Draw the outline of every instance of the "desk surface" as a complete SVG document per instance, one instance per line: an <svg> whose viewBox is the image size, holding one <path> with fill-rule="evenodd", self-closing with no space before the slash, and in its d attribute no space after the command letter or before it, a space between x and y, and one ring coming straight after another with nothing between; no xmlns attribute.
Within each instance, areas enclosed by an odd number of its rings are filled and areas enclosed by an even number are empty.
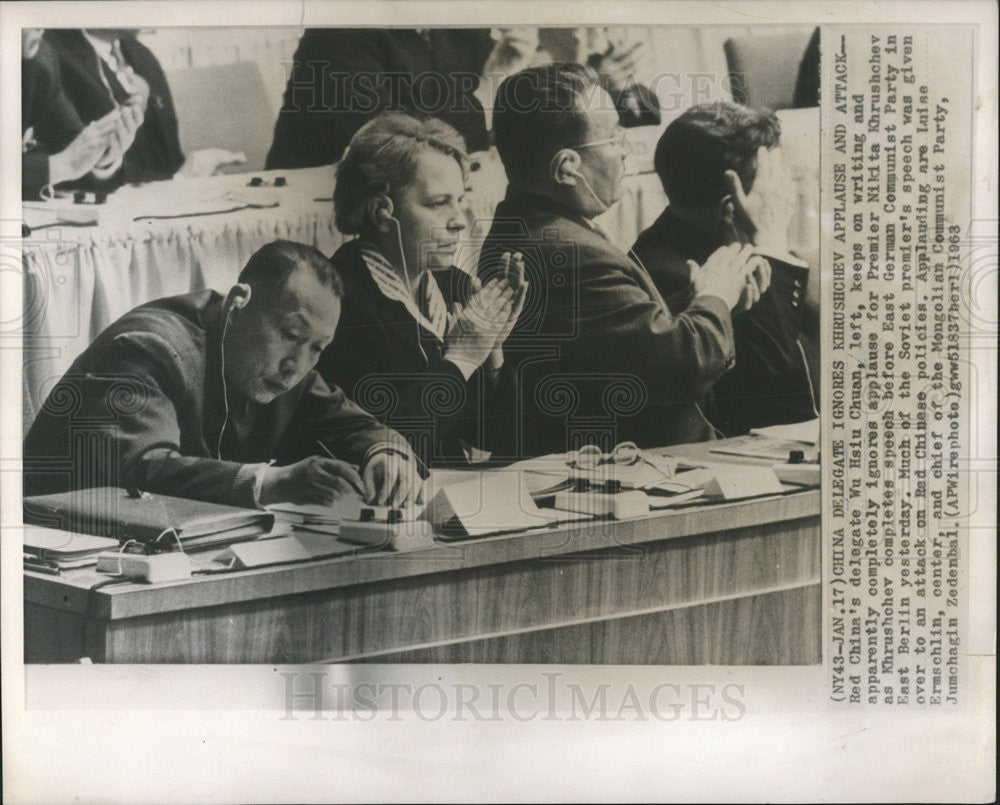
<svg viewBox="0 0 1000 805"><path fill-rule="evenodd" d="M64 661L81 656L108 662L261 662L362 659L367 661L801 663L819 659L819 490L811 489L768 497L668 510L624 521L599 520L449 543L431 542L400 551L352 551L336 558L195 577L181 582L152 584L121 583L90 590L103 576L82 569L55 576L24 572L27 661ZM671 448L672 453L717 461L706 445ZM651 639L659 648L642 649Z"/></svg>
<svg viewBox="0 0 1000 805"><path fill-rule="evenodd" d="M663 512L623 521L591 521L550 528L431 545L402 552L386 551L368 552L361 550L335 558L201 576L179 582L151 584L125 583L90 591L90 586L108 577L89 570L71 571L57 577L25 571L25 602L111 620L269 598L518 561L555 558L593 551L814 517L819 514L819 490L810 490L791 494Z"/></svg>

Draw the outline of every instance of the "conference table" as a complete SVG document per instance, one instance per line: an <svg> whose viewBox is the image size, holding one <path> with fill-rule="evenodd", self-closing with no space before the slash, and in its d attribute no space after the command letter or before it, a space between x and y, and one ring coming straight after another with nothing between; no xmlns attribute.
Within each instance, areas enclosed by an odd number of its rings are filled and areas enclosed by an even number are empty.
<svg viewBox="0 0 1000 805"><path fill-rule="evenodd" d="M54 576L24 571L25 662L184 663L408 662L678 664L813 664L821 661L820 490L802 487L777 495L676 508L625 520L594 520L452 542L433 540L401 550L363 550L350 546L333 558L194 577L184 581L151 584L124 582L90 588L106 578L83 568ZM705 444L674 447L659 452L703 460L710 455ZM752 460L726 457L726 461L749 464Z"/></svg>
<svg viewBox="0 0 1000 805"><path fill-rule="evenodd" d="M345 241L333 222L332 195L337 168L331 165L315 168L171 180L121 188L99 206L67 202L25 203L22 217L32 231L20 242L23 273L23 316L4 327L3 337L21 339L24 372L22 425L26 431L45 397L74 360L102 330L133 307L157 298L211 287L225 293L254 251L277 238L310 244L329 256ZM818 109L780 111L786 160L793 168L797 211L790 225L790 240L809 261L818 251ZM634 174L626 177L621 201L597 220L604 231L623 248L629 248L641 231L653 223L668 202L651 164L659 129L646 126L629 132L641 154L633 159ZM479 168L470 177L468 238L457 258L458 267L472 270L495 207L507 190L503 168L495 151L475 155Z"/></svg>

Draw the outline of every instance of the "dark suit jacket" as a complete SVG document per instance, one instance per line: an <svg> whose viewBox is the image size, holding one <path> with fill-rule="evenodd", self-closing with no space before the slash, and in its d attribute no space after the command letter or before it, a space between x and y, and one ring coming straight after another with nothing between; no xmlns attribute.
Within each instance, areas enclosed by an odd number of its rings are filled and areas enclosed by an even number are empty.
<svg viewBox="0 0 1000 805"><path fill-rule="evenodd" d="M122 170L99 186L104 189L113 189L125 183L153 181L172 178L185 160L179 143L178 124L171 96L163 70L153 54L132 35L123 35L120 40L123 55L135 72L149 83L150 93L144 121L124 159ZM44 37L52 46L58 57L63 90L85 124L100 118L115 108L101 77L103 72L119 105L127 100L128 94L78 29L51 29L46 31ZM98 186L93 177L81 183L87 186Z"/></svg>
<svg viewBox="0 0 1000 805"><path fill-rule="evenodd" d="M85 126L62 90L58 62L50 44L43 39L35 56L30 60L22 60L21 127L22 137L31 129L31 144L22 149L22 198L35 200L39 199L39 192L49 181L48 156L59 153L67 147Z"/></svg>
<svg viewBox="0 0 1000 805"><path fill-rule="evenodd" d="M443 358L444 344L419 324L401 302L386 297L373 279L360 252L361 240L352 240L341 246L332 258L344 282L345 291L340 320L334 340L321 357L317 369L327 381L340 387L356 402L409 439L414 450L428 465L465 461L461 442L483 449L491 449L497 440L494 430L496 409L512 407L511 373L505 368L492 384L482 368L466 381L456 364ZM453 302L467 299L469 277L455 267L448 272L434 272L427 281L436 281L450 310Z"/></svg>
<svg viewBox="0 0 1000 805"><path fill-rule="evenodd" d="M504 250L523 252L530 286L526 307L504 351L516 366L519 397L510 425L516 455L533 455L565 451L591 440L609 449L616 441L633 440L642 448L709 439L712 434L697 405L733 361L732 325L727 304L716 296L699 296L677 317L671 314L646 272L579 215L548 200L511 189L497 210L481 256L479 274L485 283Z"/></svg>
<svg viewBox="0 0 1000 805"><path fill-rule="evenodd" d="M36 495L96 486L134 486L148 491L210 501L252 507L254 474L246 464L275 460L284 465L318 453L317 440L323 440L338 457L359 464L372 446L387 442L401 445L400 436L379 424L311 370L297 386L265 406L237 398L230 389L229 413L220 458L216 448L225 417L221 379L220 344L223 297L209 290L158 300L134 309L111 325L79 356L48 397L24 441L24 495Z"/></svg>
<svg viewBox="0 0 1000 805"><path fill-rule="evenodd" d="M437 117L455 128L462 135L470 152L484 150L491 145L482 106L474 96L483 68L494 46L489 29L430 29L425 36L414 29L307 29L300 40L266 163L268 169L288 169L328 164L339 161L356 130L380 112L391 110ZM660 123L659 102L647 87L632 85L614 97L624 127Z"/></svg>
<svg viewBox="0 0 1000 805"><path fill-rule="evenodd" d="M706 411L715 426L728 436L745 433L752 427L803 421L814 416L805 367L796 341L801 328L808 269L771 258L772 286L749 312L736 314L733 320L737 359L735 367L724 375L716 385ZM701 264L723 243L715 237L680 221L667 207L655 223L639 235L633 249L646 267L671 310L683 310L691 298L690 270L685 262L689 259Z"/></svg>
<svg viewBox="0 0 1000 805"><path fill-rule="evenodd" d="M382 111L423 112L449 123L464 137L469 150L485 150L488 144L483 108L473 95L478 85L478 77L494 45L487 29L431 29L426 39L414 29L307 29L300 40L266 165L270 169L287 169L329 164L339 160L353 135L364 123Z"/></svg>

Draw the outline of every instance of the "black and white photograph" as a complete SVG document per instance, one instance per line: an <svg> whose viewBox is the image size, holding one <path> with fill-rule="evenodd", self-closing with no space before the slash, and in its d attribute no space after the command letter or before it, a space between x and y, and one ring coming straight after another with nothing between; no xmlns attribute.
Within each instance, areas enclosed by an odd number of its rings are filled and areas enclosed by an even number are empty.
<svg viewBox="0 0 1000 805"><path fill-rule="evenodd" d="M995 483L996 247L996 55L996 8L983 4L854 3L855 15L817 4L591 4L363 3L8 3L1 9L3 60L3 366L4 766L13 801L735 801L988 801L994 796ZM40 780L43 751L59 755L60 778ZM560 743L550 770L536 751ZM917 750L911 730L934 738Z"/></svg>

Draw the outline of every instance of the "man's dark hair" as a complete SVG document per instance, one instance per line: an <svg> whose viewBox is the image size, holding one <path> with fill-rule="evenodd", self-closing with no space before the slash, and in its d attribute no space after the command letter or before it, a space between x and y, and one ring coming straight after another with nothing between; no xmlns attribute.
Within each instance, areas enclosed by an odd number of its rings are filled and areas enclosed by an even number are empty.
<svg viewBox="0 0 1000 805"><path fill-rule="evenodd" d="M598 74L589 67L567 61L523 70L505 79L498 89L493 112L493 129L496 146L510 180L539 179L543 174L559 149L584 143L587 135L588 117L588 97L600 84Z"/></svg>
<svg viewBox="0 0 1000 805"><path fill-rule="evenodd" d="M330 288L338 298L343 298L343 285L339 274L332 262L314 247L299 243L283 240L277 240L263 246L254 253L240 273L238 281L249 284L253 290L253 299L260 301L276 299L284 288L290 275L300 267L309 267L321 284Z"/></svg>
<svg viewBox="0 0 1000 805"><path fill-rule="evenodd" d="M745 192L750 193L756 176L758 147L763 146L770 149L778 144L781 132L779 120L771 110L755 109L725 101L696 105L687 110L667 126L656 147L654 158L655 169L671 202L688 206L713 205L729 192L724 179L725 170L734 170L739 177Z"/></svg>

